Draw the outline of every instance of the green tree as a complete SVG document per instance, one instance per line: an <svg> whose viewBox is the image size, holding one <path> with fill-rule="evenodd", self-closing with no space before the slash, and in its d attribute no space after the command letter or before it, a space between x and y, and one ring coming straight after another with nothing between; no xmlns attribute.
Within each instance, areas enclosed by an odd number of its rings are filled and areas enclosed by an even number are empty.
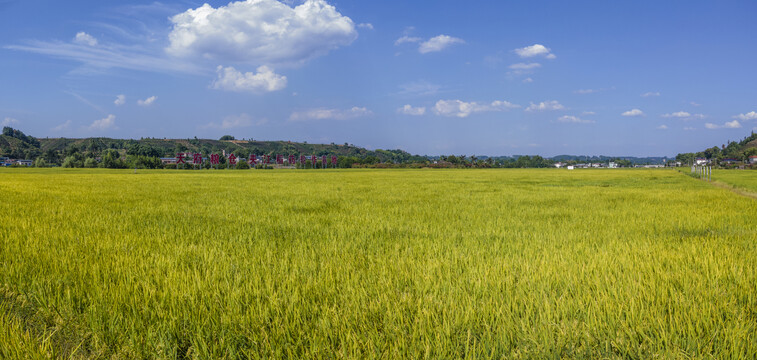
<svg viewBox="0 0 757 360"><path fill-rule="evenodd" d="M43 167L47 167L47 163L44 157L39 157L33 162L34 167L42 168Z"/></svg>
<svg viewBox="0 0 757 360"><path fill-rule="evenodd" d="M74 155L71 155L66 157L63 161L62 166L66 168L78 168L83 167L83 162Z"/></svg>
<svg viewBox="0 0 757 360"><path fill-rule="evenodd" d="M249 165L245 159L242 159L238 161L236 165L236 169L250 169L250 167Z"/></svg>
<svg viewBox="0 0 757 360"><path fill-rule="evenodd" d="M97 165L97 161L93 158L90 157L85 160L83 164L83 167L88 168L96 168L98 164Z"/></svg>

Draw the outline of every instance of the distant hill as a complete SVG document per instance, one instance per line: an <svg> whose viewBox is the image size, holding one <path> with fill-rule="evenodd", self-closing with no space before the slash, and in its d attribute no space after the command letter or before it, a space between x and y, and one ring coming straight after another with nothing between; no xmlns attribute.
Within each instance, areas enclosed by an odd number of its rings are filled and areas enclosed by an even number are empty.
<svg viewBox="0 0 757 360"><path fill-rule="evenodd" d="M0 157L4 157L28 159L33 159L40 155L40 143L36 138L29 136L18 130L8 127L4 127L2 133L0 136Z"/></svg>
<svg viewBox="0 0 757 360"><path fill-rule="evenodd" d="M107 150L114 150L123 155L139 155L151 157L173 157L178 153L201 153L205 155L213 153L233 153L242 159L252 154L261 155L292 154L322 155L371 159L375 162L392 162L425 161L425 157L410 154L402 150L370 150L349 144L312 144L287 141L220 140L204 139L164 139L150 138L136 139L90 138L35 138L24 134L20 131L6 127L0 137L0 157L7 157L19 159L34 159L38 157L44 157L48 163L60 163L64 157L76 153L81 154L85 157L99 157Z"/></svg>

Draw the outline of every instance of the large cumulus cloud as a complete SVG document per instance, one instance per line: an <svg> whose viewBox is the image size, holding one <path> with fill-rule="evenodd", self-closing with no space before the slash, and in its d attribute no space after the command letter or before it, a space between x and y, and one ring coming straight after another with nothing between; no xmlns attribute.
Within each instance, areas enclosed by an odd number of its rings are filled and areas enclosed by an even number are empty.
<svg viewBox="0 0 757 360"><path fill-rule="evenodd" d="M274 65L279 64L301 64L308 60L326 53L341 46L349 45L358 37L352 19L341 14L324 0L308 0L295 8L274 0L248 0L235 2L215 8L207 4L195 9L191 9L170 18L174 26L169 36L170 44L166 50L170 54L183 57L200 56L210 60L229 61L241 63Z"/></svg>

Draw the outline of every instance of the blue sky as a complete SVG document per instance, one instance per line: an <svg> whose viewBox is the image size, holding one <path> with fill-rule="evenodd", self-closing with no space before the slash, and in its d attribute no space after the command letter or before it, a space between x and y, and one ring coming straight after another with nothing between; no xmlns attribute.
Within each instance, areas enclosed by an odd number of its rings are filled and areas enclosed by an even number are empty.
<svg viewBox="0 0 757 360"><path fill-rule="evenodd" d="M347 143L373 148L400 148L416 154L538 155L673 155L743 138L757 127L757 20L757 1L431 1L207 1L80 1L0 0L0 122L39 137L118 137L217 138L225 134L254 139Z"/></svg>

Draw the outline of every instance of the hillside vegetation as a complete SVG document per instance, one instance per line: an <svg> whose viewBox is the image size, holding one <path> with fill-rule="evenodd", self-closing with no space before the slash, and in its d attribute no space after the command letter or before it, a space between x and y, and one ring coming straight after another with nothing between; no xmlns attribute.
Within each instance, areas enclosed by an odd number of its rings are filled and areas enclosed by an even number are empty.
<svg viewBox="0 0 757 360"><path fill-rule="evenodd" d="M676 156L676 160L683 162L685 164L691 164L695 158L703 158L719 162L725 159L732 159L746 162L750 156L757 156L757 135L753 131L751 134L740 141L731 141L727 144L723 144L719 146L715 146L696 153L681 153Z"/></svg>

